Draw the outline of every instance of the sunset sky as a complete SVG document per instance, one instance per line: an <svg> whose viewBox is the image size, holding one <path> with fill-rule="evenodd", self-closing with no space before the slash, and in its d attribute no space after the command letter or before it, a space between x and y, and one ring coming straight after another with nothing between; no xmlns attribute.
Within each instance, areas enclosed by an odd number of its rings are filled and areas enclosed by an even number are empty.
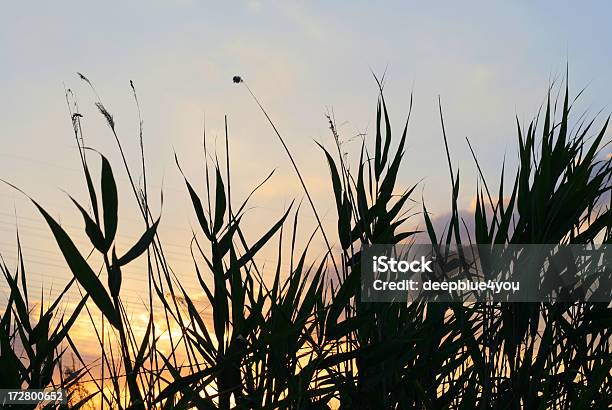
<svg viewBox="0 0 612 410"><path fill-rule="evenodd" d="M86 144L111 158L120 187L120 243L127 248L143 230L111 132L95 108L96 95L74 73L81 72L91 80L108 110L113 114L131 164L138 167L138 118L128 81L134 80L142 110L146 153L155 212L160 212L159 195L163 185L164 203L161 230L178 273L190 278L188 244L196 220L173 157L175 151L186 173L202 192L202 136L204 117L210 143L223 149L223 115L228 114L234 195L241 199L274 168L275 176L253 200L247 224L254 237L279 217L293 199L304 196L282 148L245 88L231 83L232 75L242 75L264 105L286 139L331 230L335 216L327 167L314 139L331 148L333 140L324 115L333 111L347 151L354 154L360 142L352 137L365 132L372 138L378 89L371 73L386 74L386 96L396 133L400 134L413 90L414 107L400 183L407 187L422 179L414 200L424 198L430 210L438 217L449 211L450 190L436 98L441 97L453 163L462 172L462 208L471 207L477 173L464 138L469 137L491 182L496 185L504 156L511 168L515 158L516 119L527 122L544 101L549 82L562 79L569 60L571 88L575 91L588 87L576 111L608 114L612 100L611 3L603 1L583 5L576 2L448 2L426 5L422 2L350 2L234 1L126 1L121 5L104 2L41 2L34 8L30 2L8 2L0 12L0 176L35 197L85 245L80 216L62 190L68 191L85 204L87 200L63 89L74 90L84 117ZM43 220L22 195L0 184L0 251L9 265L15 262L15 215L21 233L33 287L58 290L70 276ZM136 269L125 285L125 300L137 305L144 278ZM6 299L6 289L0 289L0 306ZM90 161L98 167L99 160L91 153ZM315 226L306 224L305 234ZM411 224L421 224L418 215Z"/></svg>

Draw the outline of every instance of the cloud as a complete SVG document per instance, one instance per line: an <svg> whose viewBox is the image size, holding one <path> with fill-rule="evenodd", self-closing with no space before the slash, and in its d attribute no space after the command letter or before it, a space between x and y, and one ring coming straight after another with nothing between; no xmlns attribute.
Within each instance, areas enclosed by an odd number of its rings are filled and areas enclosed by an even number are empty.
<svg viewBox="0 0 612 410"><path fill-rule="evenodd" d="M328 38L327 32L323 25L310 13L303 4L296 2L282 2L282 9L285 15L290 19L311 39L321 42Z"/></svg>
<svg viewBox="0 0 612 410"><path fill-rule="evenodd" d="M247 0L246 3L248 9L253 11L258 12L261 10L262 6L262 2L258 0Z"/></svg>

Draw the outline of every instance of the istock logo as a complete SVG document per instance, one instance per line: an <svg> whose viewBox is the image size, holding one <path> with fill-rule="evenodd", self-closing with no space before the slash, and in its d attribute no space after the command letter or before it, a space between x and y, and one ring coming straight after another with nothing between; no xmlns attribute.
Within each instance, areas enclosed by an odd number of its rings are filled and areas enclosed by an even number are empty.
<svg viewBox="0 0 612 410"><path fill-rule="evenodd" d="M399 260L385 256L373 256L373 271L382 273L387 272L399 273L414 272L414 273L433 272L432 268L430 266L433 260L428 260L423 256L418 260L411 261Z"/></svg>

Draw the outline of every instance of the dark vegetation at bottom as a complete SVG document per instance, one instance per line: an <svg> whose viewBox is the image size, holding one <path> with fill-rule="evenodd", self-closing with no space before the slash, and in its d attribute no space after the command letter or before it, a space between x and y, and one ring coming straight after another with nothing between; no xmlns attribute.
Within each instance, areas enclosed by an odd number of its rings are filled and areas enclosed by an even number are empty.
<svg viewBox="0 0 612 410"><path fill-rule="evenodd" d="M611 243L610 158L602 158L608 122L600 126L583 116L574 116L567 85L561 98L549 98L535 118L523 127L517 119L518 168L512 171L503 168L495 191L480 170L476 150L469 146L480 174L471 231L457 203L460 187L459 170L453 168L441 111L442 132L451 184L450 219L443 232L435 231L425 204L414 200L415 186L398 193L399 168L414 152L405 152L408 120L398 135L393 134L380 82L374 142L364 140L359 157L352 161L346 157L333 120L329 118L334 150L321 149L321 160L328 166L337 212L337 231L323 233L321 225L309 238L323 234L330 251L318 260L296 246L302 213L317 211L303 182L307 203L292 206L255 241L240 227L250 200L231 196L231 162L227 132L224 158L220 159L204 145L204 187L184 179L199 226L190 244L194 275L202 289L202 295L188 294L174 275L157 231L159 221L147 183L142 126L140 130L141 163L131 166L126 160L113 117L100 101L96 103L117 143L143 223L143 235L125 255L114 247L119 220L117 187L112 167L105 157L87 149L81 129L83 119L69 90L67 95L89 202L73 201L82 217L93 256L81 253L65 230L43 207L33 201L48 225L74 277L56 301L44 303L27 290L27 262L18 243L19 262L13 270L2 261L0 268L11 292L0 322L0 385L4 388L66 387L70 394L70 408L87 408L93 403L103 408L300 409L349 408L353 409L528 408L610 409L612 393L610 346L612 315L608 304L525 304L359 303L360 248L368 244L393 244L415 238L405 223L421 221L431 242L436 245L463 244ZM138 257L146 261L149 323L144 334L135 334L121 298L122 271ZM102 354L96 370L84 358L70 335L75 320L90 320ZM264 246L278 246L277 274L265 281L257 255ZM62 299L68 291L78 291L83 296L72 312L62 314ZM162 328L178 329L180 337L170 335L171 351L158 349ZM301 175L285 140L262 108L302 181ZM101 157L102 166L96 178L92 159ZM511 190L504 189L504 172L511 176ZM290 254L280 250L290 244Z"/></svg>

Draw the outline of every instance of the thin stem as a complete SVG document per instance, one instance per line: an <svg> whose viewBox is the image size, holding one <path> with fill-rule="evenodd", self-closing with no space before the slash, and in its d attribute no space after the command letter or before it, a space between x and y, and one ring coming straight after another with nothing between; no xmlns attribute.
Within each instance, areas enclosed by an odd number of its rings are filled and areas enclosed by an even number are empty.
<svg viewBox="0 0 612 410"><path fill-rule="evenodd" d="M311 207L322 235L331 257L332 263L338 279L341 280L338 268L336 264L331 245L323 228L322 223L308 189L296 163L288 147L283 138L268 114L260 102L243 79L239 82L242 82L263 113L272 127L288 156L296 173L304 191Z"/></svg>

